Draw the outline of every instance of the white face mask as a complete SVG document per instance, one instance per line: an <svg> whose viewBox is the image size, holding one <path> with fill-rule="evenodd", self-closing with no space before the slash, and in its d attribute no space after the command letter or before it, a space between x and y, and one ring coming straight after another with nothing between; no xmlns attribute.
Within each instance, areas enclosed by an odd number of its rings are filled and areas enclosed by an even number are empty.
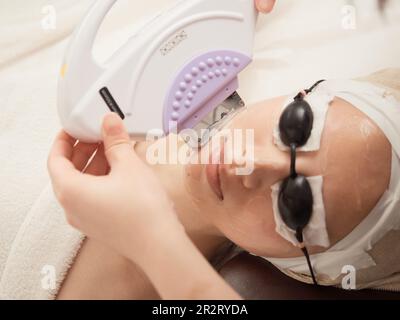
<svg viewBox="0 0 400 320"><path fill-rule="evenodd" d="M304 244L307 246L314 246L329 247L330 243L326 225L325 209L324 205L322 192L323 188L323 176L307 177L313 196L313 208L310 221L303 231ZM314 118L313 127L310 137L305 145L297 150L301 152L312 152L320 149L322 134L325 124L327 112L329 108L329 104L333 101L334 96L318 87L303 99L308 102L312 110ZM289 228L283 221L279 212L278 203L278 199L281 181L271 187L272 191L271 198L272 196L273 209L276 226L276 232L295 246L300 245L295 235L295 231ZM274 128L274 142L278 148L284 151L289 151L289 148L281 141L279 133L279 127ZM285 108L293 99L286 101Z"/></svg>

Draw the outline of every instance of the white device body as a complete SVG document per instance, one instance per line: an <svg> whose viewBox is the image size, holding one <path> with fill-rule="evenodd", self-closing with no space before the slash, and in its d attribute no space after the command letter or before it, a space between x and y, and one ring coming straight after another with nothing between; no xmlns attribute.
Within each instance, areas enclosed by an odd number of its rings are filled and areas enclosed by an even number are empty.
<svg viewBox="0 0 400 320"><path fill-rule="evenodd" d="M58 109L63 128L71 135L84 142L101 142L101 125L104 115L110 110L99 92L102 88L108 88L125 117L124 121L130 135L136 139L144 139L149 131L157 129L163 132L163 113L166 97L170 91L173 80L185 64L198 55L217 50L234 50L252 58L253 52L253 45L257 15L253 0L181 0L171 8L154 18L132 37L103 65L99 65L93 58L92 49L99 28L106 15L117 0L97 0L74 34L66 54L59 82ZM183 30L186 35L185 39L179 38Z"/></svg>

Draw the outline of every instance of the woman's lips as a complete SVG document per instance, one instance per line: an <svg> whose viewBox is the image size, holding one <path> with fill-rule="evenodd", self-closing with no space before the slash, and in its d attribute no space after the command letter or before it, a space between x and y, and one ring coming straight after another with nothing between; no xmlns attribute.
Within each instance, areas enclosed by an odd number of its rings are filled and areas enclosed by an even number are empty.
<svg viewBox="0 0 400 320"><path fill-rule="evenodd" d="M221 185L220 177L219 164L208 164L206 167L206 174L208 183L210 186L212 190L221 201L224 199L222 190Z"/></svg>

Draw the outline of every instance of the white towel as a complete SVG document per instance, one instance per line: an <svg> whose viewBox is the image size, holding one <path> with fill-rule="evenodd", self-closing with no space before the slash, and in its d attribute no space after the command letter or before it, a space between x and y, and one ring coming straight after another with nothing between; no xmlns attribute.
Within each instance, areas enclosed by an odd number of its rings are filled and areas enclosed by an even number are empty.
<svg viewBox="0 0 400 320"><path fill-rule="evenodd" d="M1 32L0 43L0 201L0 299L50 299L54 297L57 290L42 284L47 266L52 266L55 271L54 284L58 287L74 258L82 240L82 236L66 224L62 210L52 195L46 170L47 155L54 136L59 129L55 107L57 74L65 44L51 45L69 35L88 7L89 1L68 1L0 1L0 28ZM41 28L42 10L47 5L54 5L62 14L57 14L57 29L47 32Z"/></svg>
<svg viewBox="0 0 400 320"><path fill-rule="evenodd" d="M0 299L53 299L82 242L82 235L70 228L65 221L62 210L52 195L46 168L46 161L50 146L60 127L56 110L57 81L59 69L67 43L64 39L83 16L91 0L13 0L0 0L0 108ZM295 1L280 0L274 14L261 18L257 41L256 62L240 77L241 85L240 92L247 101L253 101L293 91L313 83L320 78L351 77L369 73L384 67L399 66L400 44L397 40L400 29L399 2L395 2L390 14L393 22L383 25L375 16L363 24L355 31L344 31L340 25L342 0L317 1L313 0ZM135 21L169 4L174 0L141 1L120 0L114 15L109 18L104 28L104 41L98 45L99 56L104 57L111 53L107 51L114 45L122 43L133 29L129 22ZM53 4L57 13L57 26L55 30L44 31L40 26L44 16L42 8ZM49 266L55 269L56 289L48 288L46 278Z"/></svg>
<svg viewBox="0 0 400 320"><path fill-rule="evenodd" d="M54 197L50 184L42 192L26 216L11 246L1 278L0 285L0 299L54 299L59 288L79 249L83 236L77 231L67 225L63 213Z"/></svg>

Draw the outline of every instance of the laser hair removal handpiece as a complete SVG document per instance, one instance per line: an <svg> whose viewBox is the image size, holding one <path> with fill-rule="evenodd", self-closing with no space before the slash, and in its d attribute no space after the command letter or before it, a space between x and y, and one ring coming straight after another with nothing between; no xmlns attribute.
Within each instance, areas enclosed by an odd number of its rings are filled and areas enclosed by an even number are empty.
<svg viewBox="0 0 400 320"><path fill-rule="evenodd" d="M101 125L104 115L111 110L118 113L123 119L131 138L143 140L149 132L167 134L171 132L179 132L197 125L227 99L233 96L238 87L238 75L252 60L255 29L257 14L253 0L180 0L174 6L153 19L134 35L102 66L93 59L92 48L99 28L106 15L117 0L97 0L75 32L66 54L59 81L58 110L62 125L68 133L83 142L101 142Z"/></svg>

